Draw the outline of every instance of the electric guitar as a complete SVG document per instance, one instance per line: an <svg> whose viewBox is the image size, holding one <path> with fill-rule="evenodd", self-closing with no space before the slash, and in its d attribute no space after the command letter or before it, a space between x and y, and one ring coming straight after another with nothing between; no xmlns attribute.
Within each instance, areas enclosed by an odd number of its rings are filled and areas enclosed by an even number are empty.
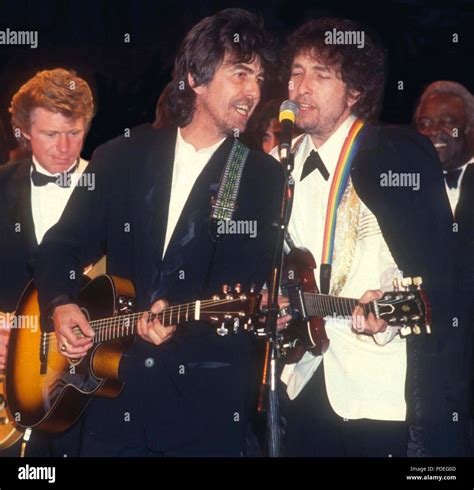
<svg viewBox="0 0 474 490"><path fill-rule="evenodd" d="M421 287L422 281L420 277L402 279L394 281L394 291L385 293L382 298L365 304L360 304L358 299L340 297L320 294L317 287L314 274L316 264L311 252L305 249L293 248L285 259L286 276L293 280L285 284L290 302L290 311L293 317L288 327L280 333L280 350L284 362L289 363L298 362L307 350L315 355L323 355L327 350L330 342L325 330L325 316L351 318L352 312L357 305L362 306L365 317L370 313L374 314L376 318L384 319L389 326L400 326L400 336L407 336L411 334L420 335L423 327L426 333L430 335L431 311L430 304L425 292Z"/></svg>
<svg viewBox="0 0 474 490"><path fill-rule="evenodd" d="M39 328L35 331L26 329L12 329L6 366L6 391L8 402L7 409L11 418L19 429L33 428L49 432L62 432L74 424L86 408L92 396L117 397L124 386L119 377L119 363L124 350L133 342L138 321L143 314L134 312L135 300L134 288L130 281L109 275L103 275L92 280L81 289L78 300L78 304L86 316L95 332L94 344L85 357L73 360L61 355L55 334L44 332ZM261 296L254 292L243 294L237 285L233 294L224 286L224 294L214 296L210 299L167 307L159 314L148 313L149 321L158 317L164 326L175 325L194 320L204 320L217 328L217 334L226 335L241 329L252 330L254 322L258 320ZM17 308L17 315L40 315L37 293L31 282L22 295ZM74 331L78 337L83 337L82 331L77 326Z"/></svg>

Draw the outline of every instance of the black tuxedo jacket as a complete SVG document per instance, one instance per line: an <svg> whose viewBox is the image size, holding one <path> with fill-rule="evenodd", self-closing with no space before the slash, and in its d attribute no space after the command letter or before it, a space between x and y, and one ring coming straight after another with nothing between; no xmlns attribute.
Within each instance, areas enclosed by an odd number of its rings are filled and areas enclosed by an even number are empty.
<svg viewBox="0 0 474 490"><path fill-rule="evenodd" d="M445 190L441 165L429 140L409 129L368 125L359 151L354 160L351 175L357 193L377 218L383 235L397 264L405 276L421 276L431 303L433 333L429 336L410 336L407 340L408 357L406 387L407 419L409 427L408 455L460 455L461 424L465 419L465 400L462 396L462 365L461 360L466 330L453 328L453 317L459 316L452 302L455 243L456 239L452 224L453 220ZM381 176L390 171L397 174L416 173L420 178L420 190L409 187L381 187ZM460 423L455 423L456 413Z"/></svg>
<svg viewBox="0 0 474 490"><path fill-rule="evenodd" d="M219 182L222 169L232 146L233 139L229 138L219 147L197 180L187 201L174 232L163 260L162 255L167 222L176 136L176 128L157 129L145 125L134 130L130 138L120 137L102 146L96 152L86 171L95 174L95 190L77 188L71 197L60 222L47 233L38 251L35 276L40 290L40 298L43 308L59 296L66 294L74 300L80 284L69 279L69 271L78 269L106 252L108 272L131 279L135 285L139 309L148 308L155 297L165 297L172 303L195 299L220 289L221 283L230 284L237 279L245 286L264 282L268 273L274 236L273 222L277 216L282 186L282 171L272 158L262 153L251 151L243 174L234 220L255 220L257 224L257 235L254 239L245 234L220 236L215 246L209 231L208 220L212 190ZM212 278L205 285L207 276Z"/></svg>
<svg viewBox="0 0 474 490"><path fill-rule="evenodd" d="M32 213L30 171L32 163L31 157L11 164L0 167L0 311L8 312L15 310L19 299L24 289L33 276L32 259L38 245L36 238ZM28 455L33 456L45 456L49 454L49 443L39 434L34 434L28 446ZM1 452L0 457L17 457L20 453L20 442Z"/></svg>
<svg viewBox="0 0 474 490"><path fill-rule="evenodd" d="M77 271L106 252L108 273L129 278L135 286L139 311L147 310L154 299L162 297L175 304L206 297L221 290L221 285L240 283L245 288L253 284L260 289L270 271L277 229L273 226L278 217L283 187L282 169L274 159L260 152L250 152L242 177L234 220L254 220L258 226L255 239L243 234L219 236L216 244L211 237L209 222L211 190L215 189L233 143L233 138L226 139L217 150L196 181L175 229L163 260L162 255L167 222L177 128L154 129L149 126L142 126L133 131L130 138L120 137L102 146L95 153L86 171L95 173L95 191L76 187L59 223L46 234L35 260L35 275L43 311L56 298L65 294L74 300L80 284L70 279L70 270ZM172 341L158 347L138 339L126 355L121 365L122 376L126 383L125 392L116 400L96 400L86 415L86 425L91 428L90 440L97 439L97 433L108 431L104 439L136 439L136 444L145 432L149 447L168 450L209 431L224 431L242 424L229 423L230 413L238 412L248 375L250 349L247 336L218 339L214 332L207 336L196 324L198 335L176 335ZM123 424L123 412L133 412L132 419L144 425ZM90 455L101 450L90 446L85 452ZM184 377L181 368L188 374Z"/></svg>
<svg viewBox="0 0 474 490"><path fill-rule="evenodd" d="M32 276L32 269L29 261L37 246L31 207L31 190L30 177L31 159L26 159L19 162L0 167L0 296L0 311L14 311L21 293Z"/></svg>
<svg viewBox="0 0 474 490"><path fill-rule="evenodd" d="M474 164L469 164L466 169L461 184L460 197L456 209L455 216L455 220L459 227L458 232L459 235L457 261L457 277L462 287L466 294L466 299L472 299L474 288ZM472 301L469 301L471 307L470 312L472 322L474 313L472 306Z"/></svg>
<svg viewBox="0 0 474 490"><path fill-rule="evenodd" d="M464 306L460 316L460 322L463 328L467 330L469 334L465 344L466 358L466 367L463 371L470 373L466 377L466 384L464 388L471 405L470 412L472 417L474 377L473 362L474 346L474 304L473 300L474 292L474 164L469 164L466 169L461 183L460 198L456 207L455 218L458 228L458 240L455 258L456 258L455 293Z"/></svg>

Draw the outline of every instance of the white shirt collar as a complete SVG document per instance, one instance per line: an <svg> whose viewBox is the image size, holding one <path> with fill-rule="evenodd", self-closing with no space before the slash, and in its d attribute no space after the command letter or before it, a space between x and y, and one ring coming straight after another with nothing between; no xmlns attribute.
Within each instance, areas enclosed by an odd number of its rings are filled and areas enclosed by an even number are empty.
<svg viewBox="0 0 474 490"><path fill-rule="evenodd" d="M340 151L344 143L346 137L352 125L356 118L354 115L349 115L333 134L317 149L309 133L306 135L302 143L301 154L302 158L298 158L298 166L302 166L310 152L313 150L317 151L325 165L331 175L335 169Z"/></svg>
<svg viewBox="0 0 474 490"><path fill-rule="evenodd" d="M195 154L202 156L207 155L212 155L219 146L225 141L226 137L223 138L219 141L213 145L209 147L196 150L194 146L190 143L186 142L182 136L180 127L178 127L177 136L177 144L176 148L182 151Z"/></svg>
<svg viewBox="0 0 474 490"><path fill-rule="evenodd" d="M460 170L463 172L465 171L466 167L470 164L474 163L474 157L473 157L464 164L450 171ZM449 171L443 170L443 174L446 175L448 172Z"/></svg>
<svg viewBox="0 0 474 490"><path fill-rule="evenodd" d="M474 157L473 157L469 160L463 165L457 168L452 170L453 171L457 170L461 170L461 171L458 177L457 185L452 189L456 189L460 188L460 185L462 181L464 174L466 170L467 166L474 163ZM443 171L444 177L449 172L444 170Z"/></svg>

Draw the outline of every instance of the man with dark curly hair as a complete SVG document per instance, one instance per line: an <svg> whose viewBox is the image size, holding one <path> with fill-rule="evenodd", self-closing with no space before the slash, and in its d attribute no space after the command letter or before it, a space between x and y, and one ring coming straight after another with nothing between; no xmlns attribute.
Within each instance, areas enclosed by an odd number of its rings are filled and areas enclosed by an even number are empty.
<svg viewBox="0 0 474 490"><path fill-rule="evenodd" d="M287 240L288 247L303 247L312 252L318 266L316 277L322 293L359 299L361 304L381 298L383 291L392 289L393 280L405 276L422 276L432 307L432 336L401 338L399 327L388 325L384 318L371 313L366 316L359 305L346 317L326 317L326 330L330 343L323 357L306 353L300 361L286 366L282 376L288 396L286 414L288 421L286 447L288 456L375 456L384 457L458 454L457 424L453 421L462 409L456 398L454 343L449 342L452 311L448 298L452 277L451 253L452 247L451 215L444 188L441 166L429 140L407 129L375 125L368 121L376 117L382 98L385 76L385 55L375 38L355 22L330 17L306 22L289 37L286 53L289 75L289 98L300 107L295 124L306 133L293 142L295 195Z"/></svg>

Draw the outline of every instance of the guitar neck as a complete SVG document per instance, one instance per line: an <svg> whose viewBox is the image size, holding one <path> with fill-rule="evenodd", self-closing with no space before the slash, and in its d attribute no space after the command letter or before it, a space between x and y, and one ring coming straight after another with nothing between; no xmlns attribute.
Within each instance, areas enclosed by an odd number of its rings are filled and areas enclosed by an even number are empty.
<svg viewBox="0 0 474 490"><path fill-rule="evenodd" d="M199 320L201 316L201 301L194 302L168 307L158 314L156 314L150 311L110 317L91 321L90 325L95 332L94 343L99 343L111 340L122 339L135 335L138 322L144 313L147 315L147 320L152 321L155 319L159 319L163 326L177 325L179 323L195 320ZM209 301L204 302L209 304Z"/></svg>
<svg viewBox="0 0 474 490"><path fill-rule="evenodd" d="M376 317L375 303L371 302L363 305L360 305L357 299L341 297L305 292L303 295L307 316L325 317L327 316L351 318L353 309L357 306L362 306L365 315L368 315L371 311Z"/></svg>

